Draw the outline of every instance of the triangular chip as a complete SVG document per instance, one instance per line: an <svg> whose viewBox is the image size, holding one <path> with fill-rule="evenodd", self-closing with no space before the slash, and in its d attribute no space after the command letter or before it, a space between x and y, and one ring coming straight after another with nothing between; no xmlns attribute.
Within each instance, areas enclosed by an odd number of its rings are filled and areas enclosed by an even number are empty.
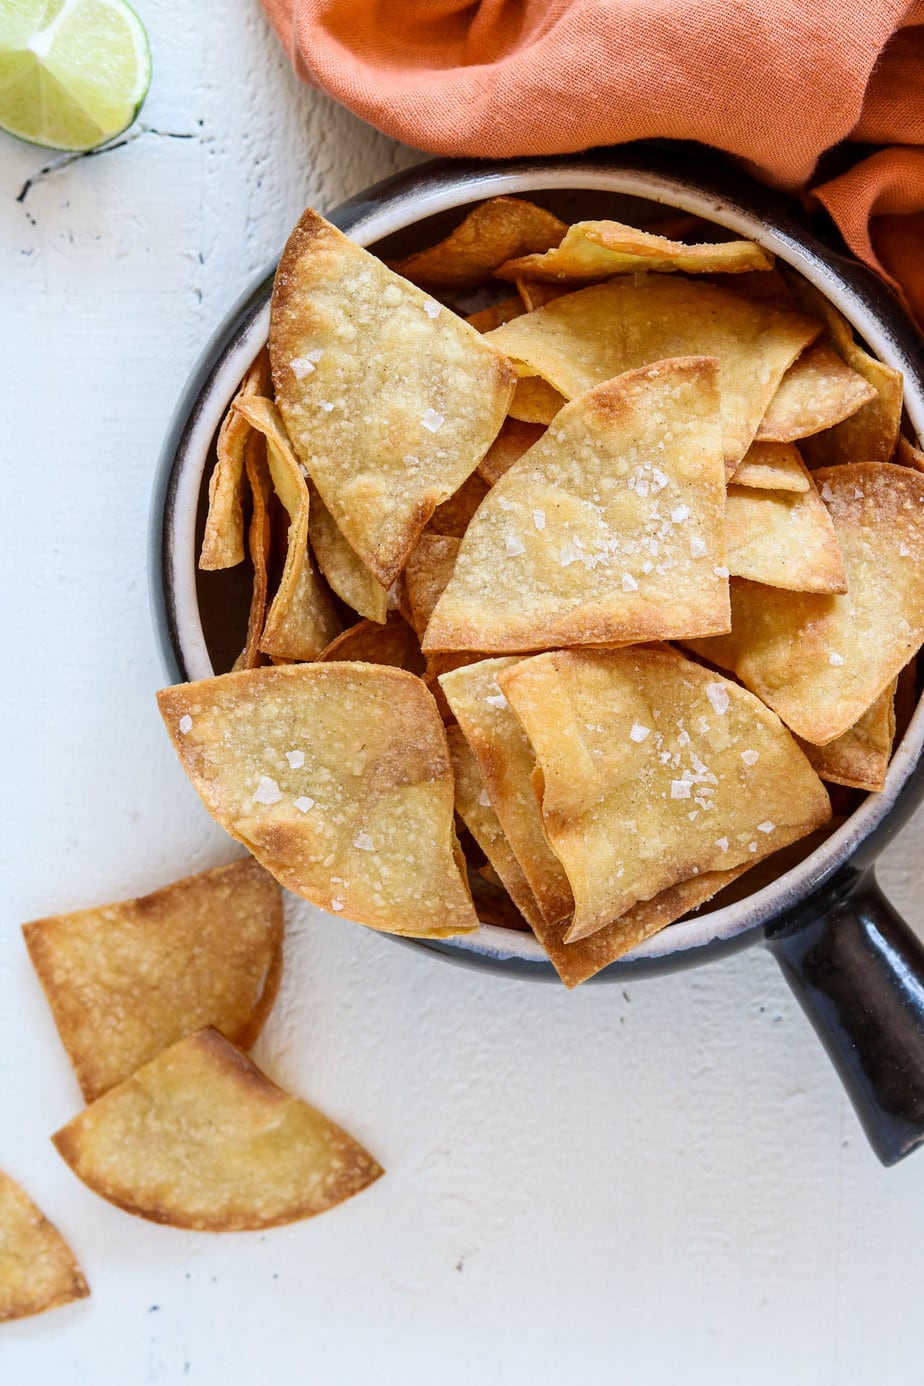
<svg viewBox="0 0 924 1386"><path fill-rule="evenodd" d="M265 348L247 371L238 393L222 423L217 442L217 460L209 482L209 507L198 566L204 570L224 569L242 562L244 557L244 520L243 516L245 447L251 430L247 422L234 408L234 403L253 395L265 395L269 387L269 361Z"/></svg>
<svg viewBox="0 0 924 1386"><path fill-rule="evenodd" d="M389 588L435 507L454 494L482 459L505 417L516 379L507 361L472 327L392 271L313 212L307 211L288 240L276 277L271 308L270 349L277 402L293 444L342 534L382 585Z"/></svg>
<svg viewBox="0 0 924 1386"><path fill-rule="evenodd" d="M757 440L789 442L815 434L844 420L875 398L877 391L863 376L846 364L827 342L822 340L808 346L785 373L758 429Z"/></svg>
<svg viewBox="0 0 924 1386"><path fill-rule="evenodd" d="M143 898L36 921L22 926L26 943L86 1101L91 1101L125 1078L175 1040L210 1023L230 1039L248 1049L256 1039L276 997L282 962L283 914L279 886L256 862L249 858L175 882Z"/></svg>
<svg viewBox="0 0 924 1386"><path fill-rule="evenodd" d="M518 277L515 281L520 301L524 311L532 311L547 304L557 298L585 286L579 282L558 281L551 283L546 283L536 279ZM509 320L518 314L511 314Z"/></svg>
<svg viewBox="0 0 924 1386"><path fill-rule="evenodd" d="M171 1226L203 1231L257 1230L292 1222L326 1211L374 1182L383 1172L375 1160L341 1128L306 1103L277 1087L239 1050L216 1030L208 1027L176 1043L96 1101L55 1134L54 1145L76 1175L97 1194L126 1211Z"/></svg>
<svg viewBox="0 0 924 1386"><path fill-rule="evenodd" d="M803 739L822 746L847 732L887 687L924 641L924 574L919 557L924 551L924 474L890 464L868 463L833 467L816 473L814 478L833 521L847 577L849 594L842 596L787 592L741 581L732 585L732 632L728 635L691 643L692 647L723 668L731 669Z"/></svg>
<svg viewBox="0 0 924 1386"><path fill-rule="evenodd" d="M515 256L545 250L559 242L566 232L566 225L552 214L530 202L515 198L497 197L477 205L443 241L390 266L412 282L447 289L473 288L489 278L499 265Z"/></svg>
<svg viewBox="0 0 924 1386"><path fill-rule="evenodd" d="M735 241L690 245L613 221L580 221L572 225L556 248L511 259L498 268L497 276L512 281L520 277L550 281L560 279L583 280L604 278L611 275L650 271L697 273L736 273L772 269L774 257L751 241Z"/></svg>
<svg viewBox="0 0 924 1386"><path fill-rule="evenodd" d="M429 533L425 531L420 537L409 557L405 573L405 580L407 595L413 617L413 625L419 637L423 636L435 607L453 572L461 541L449 535Z"/></svg>
<svg viewBox="0 0 924 1386"><path fill-rule="evenodd" d="M566 397L539 375L519 376L509 407L510 418L525 423L547 425L551 423L566 402Z"/></svg>
<svg viewBox="0 0 924 1386"><path fill-rule="evenodd" d="M310 544L320 569L332 590L349 606L363 617L381 624L386 620L389 595L351 547L337 526L315 487L309 483L310 501L308 531Z"/></svg>
<svg viewBox="0 0 924 1386"><path fill-rule="evenodd" d="M426 664L414 631L398 611L390 611L384 624L364 620L342 632L318 657L320 662L341 661L381 664L404 669L418 675L423 673Z"/></svg>
<svg viewBox="0 0 924 1386"><path fill-rule="evenodd" d="M272 401L261 397L251 396L237 401L235 408L253 428L264 436L266 444L266 463L274 489L289 518L286 559L277 590L266 616L259 648L272 655L293 659L314 659L339 632L340 623L329 594L318 578L308 546L310 500L305 479L294 456L278 411Z"/></svg>
<svg viewBox="0 0 924 1386"><path fill-rule="evenodd" d="M811 483L798 451L790 444L770 442L754 442L729 480L737 485L754 489L790 492L805 492L809 490Z"/></svg>
<svg viewBox="0 0 924 1386"><path fill-rule="evenodd" d="M499 479L544 433L544 425L526 423L513 418L508 418L488 452L478 467L478 474L490 487Z"/></svg>
<svg viewBox="0 0 924 1386"><path fill-rule="evenodd" d="M475 840L497 872L499 879L524 918L534 930L541 929L544 919L525 875L505 835L485 789L477 759L462 730L457 726L448 728L447 733L455 780L456 810Z"/></svg>
<svg viewBox="0 0 924 1386"><path fill-rule="evenodd" d="M732 484L727 490L726 531L728 551L727 566L732 575L769 585L798 591L821 592L847 592L847 582L838 542L830 516L806 469L801 467L810 488L803 492L755 490Z"/></svg>
<svg viewBox="0 0 924 1386"><path fill-rule="evenodd" d="M521 315L526 309L518 294L504 299L466 316L465 321L479 332L484 333L492 330L515 317Z"/></svg>
<svg viewBox="0 0 924 1386"><path fill-rule="evenodd" d="M750 864L811 831L830 816L830 805L822 784L778 718L753 695L669 649L648 647L604 652L564 651L524 659L498 674L498 683L536 752L542 821L550 843L566 870L576 902L568 940L593 934L636 905L691 877Z"/></svg>
<svg viewBox="0 0 924 1386"><path fill-rule="evenodd" d="M727 630L729 617L724 541L725 484L722 458L717 363L707 358L660 362L599 386L563 409L554 426L492 487L465 533L451 578L433 613L423 643L424 651L458 649L511 652L580 644L604 644L677 637L694 629Z"/></svg>
<svg viewBox="0 0 924 1386"><path fill-rule="evenodd" d="M460 870L453 827L453 780L443 725L432 697L419 679L404 670L365 663L334 662L269 668L225 675L163 690L158 696L160 710L184 767L212 816L248 848L287 888L329 911L385 931L421 937L445 937L478 926Z"/></svg>
<svg viewBox="0 0 924 1386"><path fill-rule="evenodd" d="M816 772L825 781L876 793L883 789L895 734L895 694L898 680L894 680L847 732L824 746L815 746L803 740L799 743Z"/></svg>
<svg viewBox="0 0 924 1386"><path fill-rule="evenodd" d="M738 464L751 442L786 369L818 332L820 324L797 314L754 302L716 286L671 275L650 274L619 278L561 297L545 307L512 320L489 334L487 339L514 360L527 364L569 400L624 372L668 357L711 356L719 360L724 448L728 471Z"/></svg>
<svg viewBox="0 0 924 1386"><path fill-rule="evenodd" d="M902 435L898 440L893 460L897 465L910 466L924 473L924 453L909 440Z"/></svg>
<svg viewBox="0 0 924 1386"><path fill-rule="evenodd" d="M248 543L253 573L253 579L245 647L240 658L240 667L248 669L259 667L264 661L260 648L266 616L269 582L268 567L272 545L272 528L270 518L270 504L272 497L272 487L266 463L265 438L251 430L245 449L245 465L252 505L248 537Z"/></svg>
<svg viewBox="0 0 924 1386"><path fill-rule="evenodd" d="M564 869L547 841L532 780L537 757L497 683L497 676L517 663L515 658L499 658L462 666L439 676L439 683L454 714L477 759L485 789L507 839L546 920L555 923L571 915L574 902Z"/></svg>
<svg viewBox="0 0 924 1386"><path fill-rule="evenodd" d="M89 1295L90 1291L70 1249L57 1230L13 1179L0 1170L0 1323L37 1314Z"/></svg>
<svg viewBox="0 0 924 1386"><path fill-rule="evenodd" d="M428 530L437 534L462 538L475 512L488 492L489 486L478 473L473 473L453 496L436 508L428 524Z"/></svg>

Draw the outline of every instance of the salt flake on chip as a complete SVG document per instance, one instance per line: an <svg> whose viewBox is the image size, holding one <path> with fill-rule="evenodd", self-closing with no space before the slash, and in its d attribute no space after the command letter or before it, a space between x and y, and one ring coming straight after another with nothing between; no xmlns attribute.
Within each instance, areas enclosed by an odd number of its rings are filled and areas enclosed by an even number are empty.
<svg viewBox="0 0 924 1386"><path fill-rule="evenodd" d="M749 749L741 752L741 759L749 767L755 765L759 757L759 751Z"/></svg>
<svg viewBox="0 0 924 1386"><path fill-rule="evenodd" d="M774 831L776 825L770 819L758 824L758 831L768 834Z"/></svg>
<svg viewBox="0 0 924 1386"><path fill-rule="evenodd" d="M193 721L190 715L186 714L179 720L179 730L183 735L187 735L192 728L193 724Z"/></svg>
<svg viewBox="0 0 924 1386"><path fill-rule="evenodd" d="M354 847L360 850L367 851L375 851L376 849L373 841L370 835L366 831L361 831L355 838L353 842Z"/></svg>
<svg viewBox="0 0 924 1386"><path fill-rule="evenodd" d="M258 787L252 795L251 802L267 805L275 804L282 799L282 794L276 781L271 777L261 775Z"/></svg>
<svg viewBox="0 0 924 1386"><path fill-rule="evenodd" d="M507 535L505 543L505 551L508 557L519 556L525 553L525 548L521 540L517 536L511 535Z"/></svg>
<svg viewBox="0 0 924 1386"><path fill-rule="evenodd" d="M690 798L691 792L691 781L687 780L673 780L671 783L671 797L673 800L686 799Z"/></svg>
<svg viewBox="0 0 924 1386"><path fill-rule="evenodd" d="M540 531L545 529L546 519L544 510L536 509L533 512L533 520L535 528Z"/></svg>
<svg viewBox="0 0 924 1386"><path fill-rule="evenodd" d="M636 743L644 742L650 733L650 728L644 726L636 721L632 727L629 734L631 740Z"/></svg>
<svg viewBox="0 0 924 1386"><path fill-rule="evenodd" d="M445 416L441 414L431 407L426 410L420 420L420 425L433 434L437 433L445 422Z"/></svg>
<svg viewBox="0 0 924 1386"><path fill-rule="evenodd" d="M495 695L488 695L485 700L490 705L499 710L505 709L508 705L506 697L502 693Z"/></svg>
<svg viewBox="0 0 924 1386"><path fill-rule="evenodd" d="M836 667L841 667L844 663L844 658L839 652L831 652L829 659L829 664Z"/></svg>
<svg viewBox="0 0 924 1386"><path fill-rule="evenodd" d="M428 318L432 320L436 319L439 315L441 311L441 305L429 299L424 301L424 310Z"/></svg>
<svg viewBox="0 0 924 1386"><path fill-rule="evenodd" d="M706 695L716 713L721 715L727 712L730 702L728 691L725 685L721 683L711 683L706 685Z"/></svg>
<svg viewBox="0 0 924 1386"><path fill-rule="evenodd" d="M294 805L301 813L307 813L315 804L315 800L307 796L300 796L294 800Z"/></svg>
<svg viewBox="0 0 924 1386"><path fill-rule="evenodd" d="M303 751L299 750L294 750L285 752L289 767L293 769L298 769L303 767L305 762L305 755Z"/></svg>

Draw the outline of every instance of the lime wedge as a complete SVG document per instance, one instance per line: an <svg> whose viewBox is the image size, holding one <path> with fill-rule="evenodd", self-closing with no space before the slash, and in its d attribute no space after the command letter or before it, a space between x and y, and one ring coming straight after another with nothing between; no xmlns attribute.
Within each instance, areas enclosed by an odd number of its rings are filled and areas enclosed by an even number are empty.
<svg viewBox="0 0 924 1386"><path fill-rule="evenodd" d="M134 121L147 93L151 75L151 59L146 33L138 17L123 0L0 0L0 127L15 136L43 146L72 151L89 150L115 137Z"/></svg>

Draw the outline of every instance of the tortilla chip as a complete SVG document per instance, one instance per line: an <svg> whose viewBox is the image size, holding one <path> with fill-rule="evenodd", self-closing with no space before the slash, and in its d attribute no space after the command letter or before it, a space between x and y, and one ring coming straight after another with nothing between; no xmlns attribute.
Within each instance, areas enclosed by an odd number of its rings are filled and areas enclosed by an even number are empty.
<svg viewBox="0 0 924 1386"><path fill-rule="evenodd" d="M438 679L447 700L476 757L485 788L502 829L520 865L543 916L553 924L571 915L573 899L566 875L546 836L531 778L536 764L536 756L517 718L511 713L496 677L519 662L512 658L498 658L465 665L443 674Z"/></svg>
<svg viewBox="0 0 924 1386"><path fill-rule="evenodd" d="M459 649L506 652L677 637L695 630L727 630L729 614L724 542L725 491L716 360L694 359L661 362L612 380L565 407L550 430L491 488L463 538L452 576L432 615L423 643L424 651Z"/></svg>
<svg viewBox="0 0 924 1386"><path fill-rule="evenodd" d="M513 295L465 317L467 323L481 333L488 332L526 311L519 295Z"/></svg>
<svg viewBox="0 0 924 1386"><path fill-rule="evenodd" d="M294 446L342 534L384 588L390 587L435 507L455 493L479 463L502 425L516 380L511 366L488 340L309 210L289 238L276 276L271 309L270 350L277 401Z"/></svg>
<svg viewBox="0 0 924 1386"><path fill-rule="evenodd" d="M477 915L482 924L531 933L529 924L516 907L491 866L487 863L482 867L469 872L469 882Z"/></svg>
<svg viewBox="0 0 924 1386"><path fill-rule="evenodd" d="M389 595L351 547L337 526L315 487L310 482L308 486L310 499L308 529L309 541L319 567L331 589L358 614L381 624L385 622Z"/></svg>
<svg viewBox="0 0 924 1386"><path fill-rule="evenodd" d="M527 364L569 400L622 373L668 357L703 356L719 358L725 460L730 473L745 454L787 367L819 332L819 324L804 317L752 301L714 285L669 275L640 275L613 279L558 299L543 308L519 317L490 333L487 339L516 361Z"/></svg>
<svg viewBox="0 0 924 1386"><path fill-rule="evenodd" d="M206 1028L177 1042L84 1110L51 1138L61 1156L91 1190L127 1212L167 1225L201 1231L259 1230L310 1217L327 1210L371 1184L384 1172L374 1159L343 1130L305 1102L277 1087L240 1051L215 1029Z"/></svg>
<svg viewBox="0 0 924 1386"><path fill-rule="evenodd" d="M423 636L435 607L453 572L460 545L460 539L447 535L424 532L420 537L408 560L405 576L406 588L413 618L413 625L419 637Z"/></svg>
<svg viewBox="0 0 924 1386"><path fill-rule="evenodd" d="M477 759L462 730L456 726L448 728L447 735L455 779L456 811L496 871L500 881L524 918L535 931L543 927L544 919L525 875L505 835L485 789Z"/></svg>
<svg viewBox="0 0 924 1386"><path fill-rule="evenodd" d="M802 444L803 459L812 467L871 461L887 462L892 458L899 435L902 409L903 381L902 374L872 357L856 341L851 327L834 306L813 286L804 280L793 277L792 286L808 311L816 314L825 321L830 340L841 359L876 391L875 397L840 423L813 436Z"/></svg>
<svg viewBox="0 0 924 1386"><path fill-rule="evenodd" d="M89 1295L90 1291L73 1254L57 1230L45 1217L20 1186L8 1175L0 1170L0 1322L29 1317Z"/></svg>
<svg viewBox="0 0 924 1386"><path fill-rule="evenodd" d="M405 669L417 675L424 673L425 663L414 631L397 611L390 611L384 626L366 619L344 631L318 657L319 662L341 661L380 664Z"/></svg>
<svg viewBox="0 0 924 1386"><path fill-rule="evenodd" d="M811 482L797 450L790 444L766 442L754 442L730 479L736 485L752 489L804 493L810 489Z"/></svg>
<svg viewBox="0 0 924 1386"><path fill-rule="evenodd" d="M244 472L244 454L251 428L233 406L239 401L253 395L266 395L269 385L269 359L264 348L248 370L221 426L217 442L217 460L209 482L209 506L199 563L201 570L225 569L243 561L245 555L243 505L245 483Z"/></svg>
<svg viewBox="0 0 924 1386"><path fill-rule="evenodd" d="M810 488L803 492L761 491L730 484L727 491L726 528L728 552L727 566L732 575L774 587L813 592L847 592L847 581L832 520L804 465L801 471Z"/></svg>
<svg viewBox="0 0 924 1386"><path fill-rule="evenodd" d="M831 815L824 787L778 718L747 691L664 647L600 652L564 651L535 656L498 673L497 682L535 750L542 820L549 841L566 870L576 903L566 940L585 938L631 909L690 877L749 865L812 830Z"/></svg>
<svg viewBox="0 0 924 1386"><path fill-rule="evenodd" d="M898 680L894 680L847 732L821 748L800 740L799 744L818 775L825 781L878 793L883 789L895 735L895 693Z"/></svg>
<svg viewBox="0 0 924 1386"><path fill-rule="evenodd" d="M285 565L277 590L265 619L259 646L264 653L291 659L314 659L340 630L340 623L329 595L317 576L308 547L310 499L305 479L292 450L278 411L271 400L253 396L237 402L234 408L265 438L267 466L275 492L289 517Z"/></svg>
<svg viewBox="0 0 924 1386"><path fill-rule="evenodd" d="M876 388L841 358L825 340L809 345L787 370L763 417L756 436L761 441L789 442L815 434L846 419L876 397Z"/></svg>
<svg viewBox="0 0 924 1386"><path fill-rule="evenodd" d="M550 424L567 400L563 395L540 376L519 377L509 407L509 414L512 419L526 423L546 425Z"/></svg>
<svg viewBox="0 0 924 1386"><path fill-rule="evenodd" d="M745 685L771 706L798 737L822 746L845 734L888 686L924 641L924 575L919 558L924 549L924 475L892 464L865 463L832 467L813 477L833 519L850 590L843 596L785 592L737 580L732 586L732 633L691 643L691 647L721 667L733 670Z"/></svg>
<svg viewBox="0 0 924 1386"><path fill-rule="evenodd" d="M282 966L283 912L279 886L254 860L248 858L174 883L143 898L40 920L23 926L26 943L85 1099L89 1102L124 1079L174 1041L208 1023L216 1026L232 1041L248 1049L257 1038L275 999Z"/></svg>
<svg viewBox="0 0 924 1386"><path fill-rule="evenodd" d="M253 581L245 647L240 658L242 668L249 669L258 667L264 662L260 648L265 623L268 593L268 566L272 542L272 533L269 509L272 491L266 459L265 438L252 430L245 448L245 465L252 502L252 509L248 535L248 543L253 571Z"/></svg>
<svg viewBox="0 0 924 1386"><path fill-rule="evenodd" d="M533 311L560 297L585 286L580 282L561 281L550 283L545 283L539 280L518 277L515 281L523 311ZM511 313L511 318L520 315Z"/></svg>
<svg viewBox="0 0 924 1386"><path fill-rule="evenodd" d="M429 522L428 529L437 534L462 538L475 512L488 492L489 486L477 473L473 473L453 496L436 508Z"/></svg>
<svg viewBox="0 0 924 1386"><path fill-rule="evenodd" d="M750 241L735 241L689 245L614 221L581 221L571 225L557 247L540 254L533 253L509 260L496 270L498 277L511 280L521 277L547 281L601 279L612 275L642 272L731 273L771 269L774 257Z"/></svg>
<svg viewBox="0 0 924 1386"><path fill-rule="evenodd" d="M893 460L895 464L912 467L924 473L924 453L909 440L901 435L898 440Z"/></svg>
<svg viewBox="0 0 924 1386"><path fill-rule="evenodd" d="M485 659L482 652L458 651L425 655L426 669L423 678L425 685L432 694L436 702L443 720L448 725L455 723L455 715L449 705L439 681L442 675L469 664L479 663Z"/></svg>
<svg viewBox="0 0 924 1386"><path fill-rule="evenodd" d="M377 929L418 937L444 937L478 927L455 854L453 780L443 726L433 699L419 679L404 670L365 663L336 662L276 667L225 675L163 690L158 696L159 707L185 770L213 817L289 889L325 909Z"/></svg>
<svg viewBox="0 0 924 1386"><path fill-rule="evenodd" d="M543 425L531 424L512 418L508 418L488 452L478 467L478 474L489 486L493 486L500 477L541 437L545 430Z"/></svg>
<svg viewBox="0 0 924 1386"><path fill-rule="evenodd" d="M415 283L446 289L473 288L490 278L499 265L515 256L545 250L560 242L568 227L555 216L530 202L508 197L496 197L476 206L445 240L390 266L394 271Z"/></svg>

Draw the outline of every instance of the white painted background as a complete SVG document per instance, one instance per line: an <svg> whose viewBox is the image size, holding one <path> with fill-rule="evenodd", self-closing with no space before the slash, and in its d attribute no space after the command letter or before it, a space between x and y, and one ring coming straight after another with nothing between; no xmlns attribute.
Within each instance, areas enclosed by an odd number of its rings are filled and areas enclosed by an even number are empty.
<svg viewBox="0 0 924 1386"><path fill-rule="evenodd" d="M0 136L0 408L5 446L0 589L3 599L0 986L0 1164L21 1180L74 1245L93 1289L91 1300L0 1330L2 1386L134 1386L138 1383L439 1386L633 1382L766 1386L885 1386L918 1379L924 1260L924 1152L885 1172L867 1148L829 1066L769 957L757 949L697 973L572 993L465 972L302 906L292 906L284 993L257 1053L272 1076L321 1106L365 1141L389 1172L376 1186L324 1218L264 1235L194 1236L134 1220L92 1196L67 1170L46 1137L80 1108L79 1094L28 965L17 926L28 918L142 892L233 854L182 777L156 713L152 694L162 681L146 596L148 505L153 469L171 409L198 352L230 304L275 253L306 201L323 209L416 158L294 81L254 0L138 1L151 35L156 76L137 137L120 149L48 172L17 202L22 183L55 158ZM924 816L890 850L881 875L899 906L922 919Z"/></svg>

